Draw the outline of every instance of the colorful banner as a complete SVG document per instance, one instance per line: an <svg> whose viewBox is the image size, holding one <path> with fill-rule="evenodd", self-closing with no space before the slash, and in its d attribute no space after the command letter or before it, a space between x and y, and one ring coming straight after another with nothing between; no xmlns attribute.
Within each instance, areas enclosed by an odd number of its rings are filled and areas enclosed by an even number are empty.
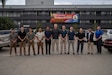
<svg viewBox="0 0 112 75"><path fill-rule="evenodd" d="M79 22L79 18L78 14L53 14L52 13L50 22L53 23L72 23Z"/></svg>

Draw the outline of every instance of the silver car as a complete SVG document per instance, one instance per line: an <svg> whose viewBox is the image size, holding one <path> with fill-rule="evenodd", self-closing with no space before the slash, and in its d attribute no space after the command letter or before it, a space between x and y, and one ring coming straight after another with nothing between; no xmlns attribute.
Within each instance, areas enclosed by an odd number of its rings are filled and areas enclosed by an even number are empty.
<svg viewBox="0 0 112 75"><path fill-rule="evenodd" d="M0 30L0 49L3 47L7 46L11 43L10 42L9 38L10 30Z"/></svg>
<svg viewBox="0 0 112 75"><path fill-rule="evenodd" d="M112 29L102 29L103 33L102 38L103 42L107 39L108 39L112 38Z"/></svg>

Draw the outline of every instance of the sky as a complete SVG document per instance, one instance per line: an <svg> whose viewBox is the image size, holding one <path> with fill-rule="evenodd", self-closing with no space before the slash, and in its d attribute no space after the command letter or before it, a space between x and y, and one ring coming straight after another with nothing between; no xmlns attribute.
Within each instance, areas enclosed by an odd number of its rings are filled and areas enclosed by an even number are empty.
<svg viewBox="0 0 112 75"><path fill-rule="evenodd" d="M54 0L54 4L57 5L76 5L87 4L85 5L93 4L97 4L95 5L100 4L112 4L112 0ZM7 0L6 5L25 5L25 0ZM0 2L0 4L1 4L1 3Z"/></svg>

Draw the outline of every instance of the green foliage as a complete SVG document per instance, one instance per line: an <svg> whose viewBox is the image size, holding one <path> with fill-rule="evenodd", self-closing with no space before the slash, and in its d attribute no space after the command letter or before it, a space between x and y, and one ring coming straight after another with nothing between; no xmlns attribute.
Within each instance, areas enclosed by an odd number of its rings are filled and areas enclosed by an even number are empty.
<svg viewBox="0 0 112 75"><path fill-rule="evenodd" d="M73 27L76 32L77 30L77 23L75 23Z"/></svg>
<svg viewBox="0 0 112 75"><path fill-rule="evenodd" d="M37 25L36 30L37 32L39 28L42 28L42 26L41 22L38 22Z"/></svg>
<svg viewBox="0 0 112 75"><path fill-rule="evenodd" d="M93 30L97 30L96 29L98 25L99 24L95 23L93 25Z"/></svg>
<svg viewBox="0 0 112 75"><path fill-rule="evenodd" d="M6 30L11 28L15 26L15 25L12 19L5 17L0 17L0 30Z"/></svg>

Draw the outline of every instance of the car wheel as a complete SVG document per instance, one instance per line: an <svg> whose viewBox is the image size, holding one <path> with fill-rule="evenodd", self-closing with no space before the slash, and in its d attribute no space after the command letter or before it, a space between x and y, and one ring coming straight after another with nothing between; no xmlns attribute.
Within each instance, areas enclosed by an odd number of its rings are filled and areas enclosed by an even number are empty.
<svg viewBox="0 0 112 75"><path fill-rule="evenodd" d="M112 49L108 49L109 52L112 52Z"/></svg>

